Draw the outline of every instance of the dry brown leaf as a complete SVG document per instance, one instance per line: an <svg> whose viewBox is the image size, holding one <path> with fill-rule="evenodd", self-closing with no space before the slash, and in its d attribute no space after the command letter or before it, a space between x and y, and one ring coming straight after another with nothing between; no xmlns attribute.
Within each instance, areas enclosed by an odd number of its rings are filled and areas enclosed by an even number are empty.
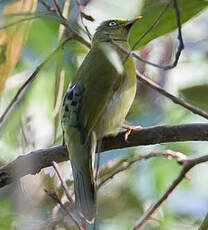
<svg viewBox="0 0 208 230"><path fill-rule="evenodd" d="M9 74L13 69L17 63L24 47L24 44L28 36L29 29L31 25L31 21L24 21L26 22L19 23L10 27L0 31L0 96L4 88L5 83L8 78ZM16 2L6 5L3 11L3 15L18 13L27 13L31 12L31 13L35 11L37 6L37 0L21 0ZM22 18L19 16L17 17L7 17L2 20L2 25L6 25Z"/></svg>

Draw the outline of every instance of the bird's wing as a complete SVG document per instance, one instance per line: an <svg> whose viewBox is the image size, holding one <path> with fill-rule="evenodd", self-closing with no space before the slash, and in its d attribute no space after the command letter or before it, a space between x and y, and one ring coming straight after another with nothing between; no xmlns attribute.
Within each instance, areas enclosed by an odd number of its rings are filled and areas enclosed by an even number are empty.
<svg viewBox="0 0 208 230"><path fill-rule="evenodd" d="M122 72L117 68L120 68L119 63L115 63L121 61L116 59L121 58L119 57L109 58L109 55L117 55L111 50L107 49L107 54L102 48L93 53L93 50L87 57L83 63L78 74L78 82L83 85L83 93L80 105L80 117L79 117L81 125L84 129L86 131L86 135L89 136L89 135L95 127L97 123L103 115L105 113L105 109L110 100L114 93L119 87L121 83L122 79Z"/></svg>
<svg viewBox="0 0 208 230"><path fill-rule="evenodd" d="M83 96L83 86L80 81L79 83L69 85L67 92L64 99L62 110L62 126L64 134L64 138L68 151L70 155L70 158L73 174L76 205L80 210L88 221L92 221L94 217L95 194L94 187L94 177L93 172L92 157L95 151L96 142L95 135L91 135L91 137L87 140L85 137L84 132L82 132L79 119L79 111L81 107L81 103Z"/></svg>
<svg viewBox="0 0 208 230"><path fill-rule="evenodd" d="M79 120L80 108L83 95L83 84L77 83L76 84L70 83L68 87L67 92L64 98L63 103L61 115L62 119L62 123L63 127L65 126L78 127L80 124Z"/></svg>

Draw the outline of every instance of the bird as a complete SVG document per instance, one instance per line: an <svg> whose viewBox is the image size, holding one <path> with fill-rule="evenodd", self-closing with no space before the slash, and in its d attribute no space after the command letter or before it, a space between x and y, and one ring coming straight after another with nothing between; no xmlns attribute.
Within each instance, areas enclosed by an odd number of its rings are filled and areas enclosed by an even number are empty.
<svg viewBox="0 0 208 230"><path fill-rule="evenodd" d="M76 206L89 223L93 222L95 217L95 204L96 202L94 170L93 160L97 145L97 141L101 138L110 135L116 135L119 131L124 123L128 112L133 102L136 92L136 71L134 61L132 57L125 54L112 43L112 40L125 49L130 49L128 41L130 28L140 18L136 18L131 20L108 20L101 23L97 28L92 39L92 44L90 49L79 68L68 88L64 98L61 113L61 120L64 142L67 148L72 166L72 172L74 181L75 199Z"/></svg>

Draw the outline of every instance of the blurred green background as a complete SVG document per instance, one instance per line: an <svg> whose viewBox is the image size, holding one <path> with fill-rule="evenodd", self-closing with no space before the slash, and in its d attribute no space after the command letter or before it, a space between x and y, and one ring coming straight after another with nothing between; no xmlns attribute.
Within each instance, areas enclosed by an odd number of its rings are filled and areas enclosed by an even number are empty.
<svg viewBox="0 0 208 230"><path fill-rule="evenodd" d="M62 143L62 133L60 128L59 115L60 102L57 98L62 97L61 88L65 92L69 83L89 49L75 41L69 41L64 48L59 50L44 66L30 86L26 91L8 118L0 128L0 164L3 165L13 160L18 156L32 151ZM99 208L98 221L101 230L111 230L118 229L122 230L131 229L142 214L165 190L179 173L181 168L176 161L162 158L155 158L136 163L129 169L117 175L99 190ZM169 71L163 71L138 61L136 63L138 69L173 94L183 98L208 112L208 13L206 9L208 2L200 0L178 0L183 25L182 29L185 47L177 67ZM46 224L51 221L53 214L59 212L53 201L44 192L44 188L57 190L60 196L63 197L63 191L51 167L43 170L36 176L27 176L15 183L0 189L0 230L19 229L24 230L53 229ZM197 229L208 210L208 168L206 163L191 170L189 174L191 181L184 180L155 214L153 219L142 229L149 230L176 230ZM59 44L59 23L55 20L48 17L33 20L23 51L17 64L10 74L3 91L0 102L0 113L1 115L19 88L27 79L30 74ZM101 21L111 18L131 19L140 14L144 17L133 27L130 37L130 44L133 45L155 20L168 1L150 0L134 0L130 1L120 0L115 1L105 0L82 1L86 5L85 12L95 18L95 22L84 21L92 34ZM168 99L144 85L138 82L138 93L127 119L131 124L144 126L206 122L206 120L173 103ZM139 44L135 50L141 57L162 65L167 65L173 62L178 43L177 39L176 20L173 8L171 4L158 24ZM101 166L110 165L119 158L127 156L132 157L141 154L169 149L193 156L208 154L208 145L205 141L163 144L112 151L101 154ZM75 26L77 22L82 27L76 2L71 0L69 11L70 22ZM70 186L72 178L69 162L60 164L61 171ZM14 1L0 1L0 18L3 23L3 10L6 5ZM61 222L54 229L68 229L67 221ZM38 2L36 12L46 12L45 8ZM66 1L62 0L58 2L62 8ZM87 37L76 25L78 32ZM53 6L53 1L45 1Z"/></svg>

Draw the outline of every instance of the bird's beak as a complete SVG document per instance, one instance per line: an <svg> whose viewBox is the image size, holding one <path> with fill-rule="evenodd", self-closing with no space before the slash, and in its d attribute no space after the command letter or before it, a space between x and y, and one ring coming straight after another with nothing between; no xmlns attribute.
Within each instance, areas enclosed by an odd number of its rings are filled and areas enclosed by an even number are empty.
<svg viewBox="0 0 208 230"><path fill-rule="evenodd" d="M132 25L140 19L143 17L141 16L139 16L134 19L128 21L125 25L125 26L128 32L131 28L132 26Z"/></svg>

